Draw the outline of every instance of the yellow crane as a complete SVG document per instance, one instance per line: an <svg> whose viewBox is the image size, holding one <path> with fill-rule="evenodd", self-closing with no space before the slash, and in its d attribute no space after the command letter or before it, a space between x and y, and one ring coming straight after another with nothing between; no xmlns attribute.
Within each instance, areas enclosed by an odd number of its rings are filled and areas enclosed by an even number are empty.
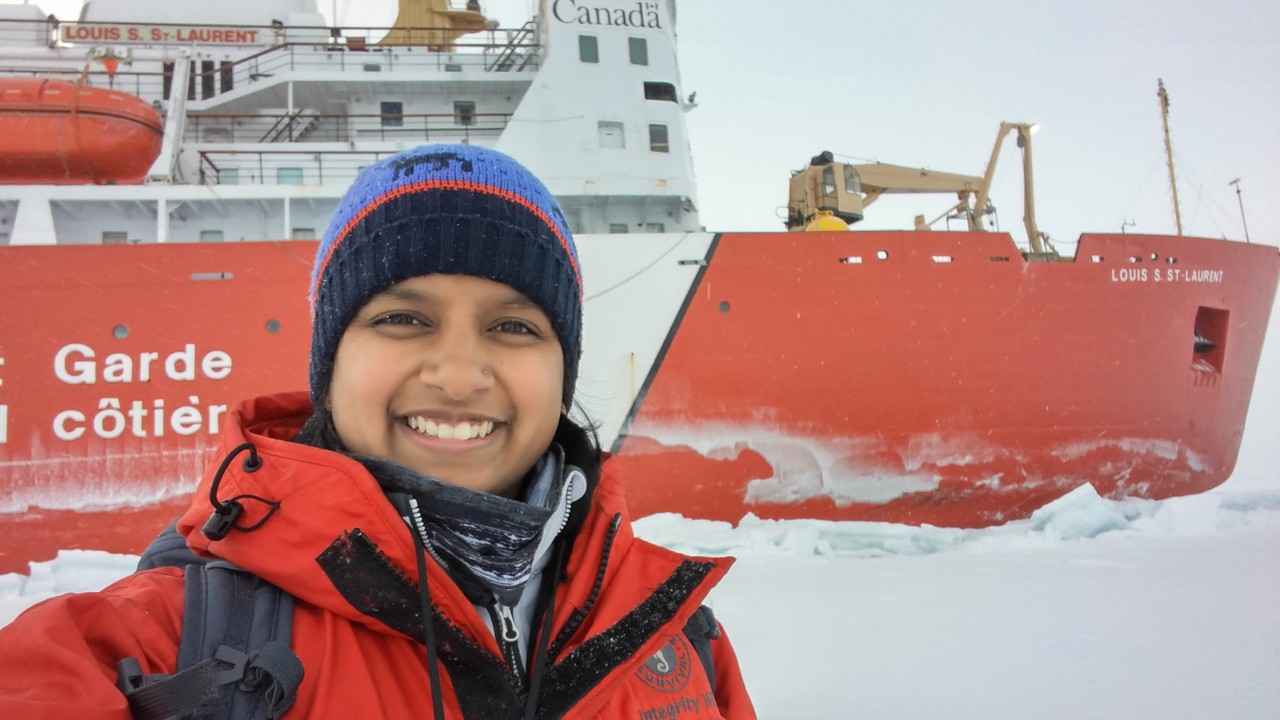
<svg viewBox="0 0 1280 720"><path fill-rule="evenodd" d="M843 229L863 219L864 209L884 194L956 193L958 203L931 222L925 222L923 216L916 216L916 230L928 230L933 223L947 215L958 214L966 218L969 231L984 232L982 217L994 211L989 202L989 192L1003 142L1010 132L1016 131L1018 145L1022 152L1024 188L1024 221L1032 254L1046 254L1046 237L1039 230L1035 220L1031 141L1036 126L1028 123L1002 122L984 176L978 177L882 163L852 164L837 162L829 151L813 157L808 167L793 174L790 181L787 226L791 231Z"/></svg>

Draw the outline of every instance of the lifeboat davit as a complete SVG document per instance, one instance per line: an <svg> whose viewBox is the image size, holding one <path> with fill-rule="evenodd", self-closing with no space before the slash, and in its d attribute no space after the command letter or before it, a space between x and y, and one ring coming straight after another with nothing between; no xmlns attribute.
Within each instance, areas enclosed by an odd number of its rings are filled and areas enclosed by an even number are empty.
<svg viewBox="0 0 1280 720"><path fill-rule="evenodd" d="M0 82L0 184L135 184L141 182L159 154L163 137L163 127L158 114L150 104L135 96L107 89L91 87L59 80L32 78L2 78Z"/></svg>

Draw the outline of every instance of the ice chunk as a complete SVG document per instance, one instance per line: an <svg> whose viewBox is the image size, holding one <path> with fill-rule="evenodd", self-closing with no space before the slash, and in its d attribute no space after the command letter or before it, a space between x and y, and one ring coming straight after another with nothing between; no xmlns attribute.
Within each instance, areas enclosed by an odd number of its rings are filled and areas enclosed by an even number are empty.
<svg viewBox="0 0 1280 720"><path fill-rule="evenodd" d="M1030 518L1032 530L1043 532L1048 537L1064 540L1091 538L1106 532L1127 528L1128 521L1115 505L1099 496L1092 484L1087 483L1035 511Z"/></svg>

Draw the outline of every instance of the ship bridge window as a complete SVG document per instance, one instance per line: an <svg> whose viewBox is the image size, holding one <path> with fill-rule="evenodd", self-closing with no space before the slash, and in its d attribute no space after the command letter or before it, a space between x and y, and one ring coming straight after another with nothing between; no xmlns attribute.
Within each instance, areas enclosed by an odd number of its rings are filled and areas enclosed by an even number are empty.
<svg viewBox="0 0 1280 720"><path fill-rule="evenodd" d="M469 126L474 124L476 112L476 103L473 101L454 101L454 119L455 125Z"/></svg>
<svg viewBox="0 0 1280 720"><path fill-rule="evenodd" d="M399 101L383 101L380 103L381 127L402 127L404 122L403 115L403 103Z"/></svg>
<svg viewBox="0 0 1280 720"><path fill-rule="evenodd" d="M630 64L648 66L647 40L643 38L630 37L629 42Z"/></svg>
<svg viewBox="0 0 1280 720"><path fill-rule="evenodd" d="M625 136L623 123L611 121L601 121L598 123L599 135L599 143L601 148L608 149L625 149Z"/></svg>
<svg viewBox="0 0 1280 720"><path fill-rule="evenodd" d="M312 240L316 239L316 232L314 227L294 227L292 230L292 240Z"/></svg>
<svg viewBox="0 0 1280 720"><path fill-rule="evenodd" d="M173 79L175 68L175 63L171 62L166 62L162 64L162 96L164 100L170 99Z"/></svg>
<svg viewBox="0 0 1280 720"><path fill-rule="evenodd" d="M199 237L200 242L204 243L217 242L224 242L224 232L221 230L201 230Z"/></svg>
<svg viewBox="0 0 1280 720"><path fill-rule="evenodd" d="M221 185L234 185L239 184L239 172L238 168L219 168L217 172L217 182Z"/></svg>
<svg viewBox="0 0 1280 720"><path fill-rule="evenodd" d="M644 82L644 88L645 98L648 100L653 100L677 102L676 90L674 85L670 83L660 82Z"/></svg>
<svg viewBox="0 0 1280 720"><path fill-rule="evenodd" d="M126 231L102 231L102 244L125 244L128 240L128 235Z"/></svg>
<svg viewBox="0 0 1280 720"><path fill-rule="evenodd" d="M286 185L298 185L303 184L303 169L299 167L281 167L277 169L277 184Z"/></svg>
<svg viewBox="0 0 1280 720"><path fill-rule="evenodd" d="M599 63L598 37L591 35L579 35L579 52L581 62L588 63Z"/></svg>
<svg viewBox="0 0 1280 720"><path fill-rule="evenodd" d="M822 197L834 197L836 188L833 168L830 164L823 168L822 177Z"/></svg>
<svg viewBox="0 0 1280 720"><path fill-rule="evenodd" d="M650 124L649 128L650 136L650 151L666 153L670 151L668 131L668 126L661 124Z"/></svg>
<svg viewBox="0 0 1280 720"><path fill-rule="evenodd" d="M860 176L857 170L852 165L844 165L844 176L845 192L852 194L861 194Z"/></svg>
<svg viewBox="0 0 1280 720"><path fill-rule="evenodd" d="M200 72L201 78L201 95L202 99L207 99L212 98L215 94L215 63L211 60L205 60L201 62L201 68Z"/></svg>
<svg viewBox="0 0 1280 720"><path fill-rule="evenodd" d="M234 66L232 62L227 60L222 60L219 66L220 76L220 92L224 93L234 89Z"/></svg>
<svg viewBox="0 0 1280 720"><path fill-rule="evenodd" d="M10 233L6 232L0 232L0 246L6 246L10 244Z"/></svg>
<svg viewBox="0 0 1280 720"><path fill-rule="evenodd" d="M646 223L646 233L665 233L665 227L664 223L656 222Z"/></svg>
<svg viewBox="0 0 1280 720"><path fill-rule="evenodd" d="M609 226L609 233L614 234L626 234L630 231L628 225L623 223L611 223Z"/></svg>

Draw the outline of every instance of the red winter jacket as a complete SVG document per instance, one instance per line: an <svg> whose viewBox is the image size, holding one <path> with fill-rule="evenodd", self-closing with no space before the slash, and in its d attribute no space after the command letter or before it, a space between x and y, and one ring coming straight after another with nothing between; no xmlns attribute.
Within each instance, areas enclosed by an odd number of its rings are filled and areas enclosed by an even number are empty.
<svg viewBox="0 0 1280 720"><path fill-rule="evenodd" d="M217 492L221 499L247 493L278 502L280 507L257 531L232 533L212 543L198 531L211 512L208 496L215 467L207 472L178 528L196 551L228 560L294 594L293 646L306 672L287 720L322 718L432 718L432 700L421 633L397 630L391 625L422 627L417 609L396 611L400 597L379 596L381 619L372 617L356 583L398 583L397 592L409 593L417 576L415 548L408 528L363 465L339 454L290 442L311 410L303 393L256 398L236 408L221 439L220 458L242 442L252 442L263 462L253 474L232 462ZM557 587L551 639L569 633L559 645L553 642L539 703L539 717L594 718L755 718L733 651L724 635L713 641L715 692L681 630L730 565L731 559L686 557L633 537L616 468L606 461L588 516L574 544L561 585ZM183 571L163 568L134 574L97 593L64 595L36 605L0 632L0 718L129 719L128 705L116 685L116 661L136 656L144 673L174 673L183 611ZM427 557L428 585L433 603L465 641L481 648L483 663L501 663L498 645L477 611L440 566ZM446 717L461 719L478 687L475 676L442 649L439 664ZM266 505L246 500L242 528L264 519ZM404 598L408 609L416 604L416 589Z"/></svg>

